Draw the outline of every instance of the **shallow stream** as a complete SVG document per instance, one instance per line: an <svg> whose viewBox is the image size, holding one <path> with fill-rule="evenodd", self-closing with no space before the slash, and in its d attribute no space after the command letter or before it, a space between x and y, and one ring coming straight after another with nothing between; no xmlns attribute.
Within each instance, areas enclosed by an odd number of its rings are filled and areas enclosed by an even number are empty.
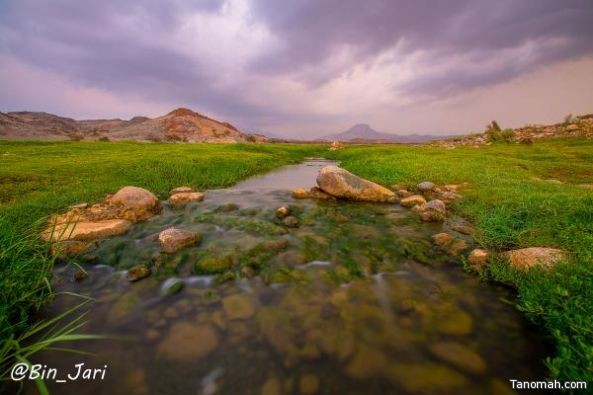
<svg viewBox="0 0 593 395"><path fill-rule="evenodd" d="M76 371L75 363L86 362L86 367L107 368L104 380L46 381L51 393L126 394L413 394L511 394L509 379L542 380L546 375L542 337L508 301L514 299L508 289L489 284L463 271L456 258L434 247L430 237L448 225L422 223L412 211L396 205L292 199L291 189L314 186L317 171L329 161L313 159L244 181L230 189L205 191L205 201L176 209L164 202L163 213L146 222L137 224L127 234L102 241L97 249L78 260L89 274L83 281L74 281L75 265L58 265L54 284L58 292L73 292L93 297L84 332L110 334L110 339L71 343L76 349L94 353L91 357L55 352L41 355L34 360L59 369L60 377ZM171 254L161 254L155 236L170 225L200 232L202 243ZM141 262L152 265L153 276L132 284L125 279L126 269ZM61 294L46 314L54 315L80 302L79 298ZM278 207L289 205L300 226L288 227L274 215ZM162 297L161 287L172 278L180 278L185 286L177 293Z"/></svg>

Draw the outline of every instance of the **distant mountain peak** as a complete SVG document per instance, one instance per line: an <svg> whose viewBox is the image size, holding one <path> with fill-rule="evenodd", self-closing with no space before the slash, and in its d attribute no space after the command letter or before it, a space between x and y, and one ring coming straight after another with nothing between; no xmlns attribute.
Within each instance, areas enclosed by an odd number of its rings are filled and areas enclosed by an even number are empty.
<svg viewBox="0 0 593 395"><path fill-rule="evenodd" d="M346 131L336 134L332 134L321 137L321 140L331 141L335 140L343 142L355 142L359 143L368 142L375 143L379 142L386 143L404 143L421 142L431 140L435 138L434 136L414 135L399 135L379 132L375 130L367 123L357 123Z"/></svg>

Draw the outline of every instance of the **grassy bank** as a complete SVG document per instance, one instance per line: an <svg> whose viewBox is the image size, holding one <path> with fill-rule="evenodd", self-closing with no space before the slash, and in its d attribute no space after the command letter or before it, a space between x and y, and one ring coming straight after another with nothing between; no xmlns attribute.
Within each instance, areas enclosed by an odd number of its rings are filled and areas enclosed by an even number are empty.
<svg viewBox="0 0 593 395"><path fill-rule="evenodd" d="M462 192L463 198L454 205L454 210L468 219L481 231L477 238L484 247L498 251L527 246L550 246L564 249L571 255L569 260L547 273L533 271L526 275L516 273L500 262L491 266L488 275L497 280L516 283L519 293L518 305L554 339L556 353L547 361L552 377L564 380L582 380L593 381L593 254L593 190L578 184L593 184L593 143L583 140L558 141L538 142L532 146L499 144L478 148L460 148L451 150L423 147L394 146L350 147L332 154L349 170L385 185L399 184L413 186L422 181L429 180L440 184L469 182L470 186Z"/></svg>
<svg viewBox="0 0 593 395"><path fill-rule="evenodd" d="M23 331L31 324L30 314L51 296L48 281L53 266L46 256L44 246L39 243L38 233L45 217L77 202L95 202L125 185L133 185L147 188L163 198L171 188L185 184L200 189L228 186L256 173L261 173L282 165L301 161L306 156L313 155L318 148L314 146L270 145L196 145L151 143L17 142L0 142L0 290L0 345L13 334Z"/></svg>

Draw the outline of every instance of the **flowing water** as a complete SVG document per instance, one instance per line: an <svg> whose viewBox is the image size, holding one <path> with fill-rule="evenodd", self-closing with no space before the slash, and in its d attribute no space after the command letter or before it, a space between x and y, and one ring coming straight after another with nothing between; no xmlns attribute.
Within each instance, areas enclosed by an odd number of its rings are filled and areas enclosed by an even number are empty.
<svg viewBox="0 0 593 395"><path fill-rule="evenodd" d="M34 360L58 369L60 377L76 371L74 365L83 361L90 369L107 367L104 380L47 381L52 393L133 394L378 394L414 394L418 393L493 394L512 393L508 379L539 380L546 378L541 337L506 300L513 299L508 290L482 281L463 271L455 258L432 246L430 237L448 225L421 223L414 213L397 205L291 199L290 189L314 186L317 171L329 161L315 159L250 179L229 189L206 191L205 201L176 209L165 204L162 214L136 226L126 235L102 241L96 250L79 260L90 275L82 281L73 281L74 266L69 264L56 267L55 289L88 295L97 300L91 305L85 332L112 335L106 340L76 342L70 345L95 355L85 356L54 352L40 355ZM172 225L202 233L201 243L172 254L161 254L154 235ZM125 279L126 269L141 262L152 265L153 276L132 284ZM289 205L300 226L288 227L274 215L277 207ZM81 301L74 296L60 295L47 314L55 314ZM173 278L181 279L185 287L178 293L162 297L161 288Z"/></svg>

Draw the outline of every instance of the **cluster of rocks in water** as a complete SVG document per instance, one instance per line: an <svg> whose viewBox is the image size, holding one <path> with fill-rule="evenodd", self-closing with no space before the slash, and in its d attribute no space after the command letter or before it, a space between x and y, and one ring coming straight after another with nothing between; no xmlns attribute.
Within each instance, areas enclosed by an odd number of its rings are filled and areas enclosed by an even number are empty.
<svg viewBox="0 0 593 395"><path fill-rule="evenodd" d="M373 182L363 179L335 166L327 166L321 170L317 178L318 187L314 187L309 190L297 189L293 191L293 198L311 198L322 199L341 198L360 201L398 203L404 207L409 208L420 215L421 221L432 222L441 222L447 220L448 206L461 196L458 191L469 184L449 184L441 187L429 181L425 181L418 184L415 191L398 185L393 185L391 190ZM514 267L522 270L537 266L548 267L566 258L566 254L559 249L543 247L530 247L506 252L501 255ZM468 248L468 243L447 233L443 232L433 236L435 244L445 248L453 254L457 255ZM492 253L478 247L469 253L466 260L469 265L478 270L482 270L488 263ZM474 231L469 225L453 224L450 229L464 235L472 235Z"/></svg>
<svg viewBox="0 0 593 395"><path fill-rule="evenodd" d="M134 223L146 220L160 213L161 204L156 196L148 190L132 186L125 186L113 195L109 195L101 202L90 206L85 203L72 206L67 213L51 217L47 229L41 234L44 240L52 243L52 250L58 257L67 258L86 253L96 247L96 242L102 239L126 233ZM359 177L337 166L327 166L321 169L317 177L317 186L309 190L297 189L291 193L294 199L342 199L353 201L399 204L416 212L421 220L427 222L448 222L449 205L461 196L458 192L468 184L439 186L429 181L422 182L413 190L395 184L390 189ZM553 248L533 247L503 253L501 257L505 258L517 269L526 269L536 266L550 266L566 257L562 251ZM200 242L202 236L197 232L170 226L155 235L163 254L170 254ZM432 236L434 243L457 257L469 248L469 240L452 235L445 231ZM170 191L169 202L173 207L203 201L205 195L188 187L179 187ZM493 254L479 247L470 251L465 260L471 267L481 270L486 266ZM292 213L290 206L281 206L276 211L276 218L288 228L298 228L300 224L299 218ZM133 283L151 275L151 269L148 264L141 263L127 270L127 279ZM226 265L226 258L205 257L198 263L207 274L212 266L221 267ZM466 223L454 223L447 227L455 233L466 236L472 236L475 230ZM260 247L272 251L284 250L287 244L270 242ZM179 282L172 281L173 287L163 287L163 293L167 294L179 289ZM241 273L249 276L254 273ZM78 278L85 277L79 273Z"/></svg>

